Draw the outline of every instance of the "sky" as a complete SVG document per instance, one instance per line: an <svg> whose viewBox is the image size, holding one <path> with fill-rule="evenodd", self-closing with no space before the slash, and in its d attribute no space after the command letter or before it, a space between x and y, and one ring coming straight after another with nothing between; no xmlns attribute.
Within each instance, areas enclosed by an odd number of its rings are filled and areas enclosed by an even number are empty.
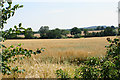
<svg viewBox="0 0 120 80"><path fill-rule="evenodd" d="M11 28L9 27L14 27L14 25L19 25L17 24L22 23L23 27L27 28L30 27L35 31L38 31L41 26L49 26L50 29L60 28L61 29L70 29L74 27L83 28L81 27L98 26L104 26L102 25L111 26L113 25L116 26L118 25L118 11L117 9L118 5L118 1L120 0L13 0L13 5L16 4L20 4L24 5L24 7L20 9L18 9L13 17L8 20L8 24L6 25L5 26L4 30Z"/></svg>

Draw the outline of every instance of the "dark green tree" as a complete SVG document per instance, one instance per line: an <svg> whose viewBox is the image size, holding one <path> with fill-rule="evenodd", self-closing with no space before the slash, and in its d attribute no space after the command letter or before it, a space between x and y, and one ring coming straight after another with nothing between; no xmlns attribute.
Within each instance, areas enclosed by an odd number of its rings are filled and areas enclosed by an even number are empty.
<svg viewBox="0 0 120 80"><path fill-rule="evenodd" d="M115 27L113 26L110 27L113 29L115 29Z"/></svg>
<svg viewBox="0 0 120 80"><path fill-rule="evenodd" d="M61 32L61 30L57 28L53 30L49 30L46 34L47 38L52 39L60 39L62 37Z"/></svg>
<svg viewBox="0 0 120 80"><path fill-rule="evenodd" d="M80 28L82 32L84 29L84 28Z"/></svg>
<svg viewBox="0 0 120 80"><path fill-rule="evenodd" d="M107 36L115 36L116 34L115 30L114 29L110 27L106 27L104 30L104 35Z"/></svg>
<svg viewBox="0 0 120 80"><path fill-rule="evenodd" d="M84 35L86 36L88 34L88 30L86 29L84 29Z"/></svg>
<svg viewBox="0 0 120 80"><path fill-rule="evenodd" d="M96 29L96 30L100 30L101 28L99 25Z"/></svg>
<svg viewBox="0 0 120 80"><path fill-rule="evenodd" d="M79 33L80 35L81 33L81 29L80 29L76 27L75 27L71 29L71 35L74 35Z"/></svg>
<svg viewBox="0 0 120 80"><path fill-rule="evenodd" d="M65 36L71 32L67 30L61 30L61 34Z"/></svg>
<svg viewBox="0 0 120 80"><path fill-rule="evenodd" d="M101 26L101 30L104 30L104 28L105 27Z"/></svg>
<svg viewBox="0 0 120 80"><path fill-rule="evenodd" d="M75 33L74 38L80 38L81 36L81 34L76 34Z"/></svg>
<svg viewBox="0 0 120 80"><path fill-rule="evenodd" d="M46 35L49 31L49 27L47 26L43 26L39 29L38 33L39 31L41 38L46 38Z"/></svg>
<svg viewBox="0 0 120 80"><path fill-rule="evenodd" d="M26 39L30 39L34 38L33 32L31 28L27 28L26 30L25 28L25 33L24 34Z"/></svg>
<svg viewBox="0 0 120 80"><path fill-rule="evenodd" d="M95 31L94 33L93 31L91 35L94 37L96 35Z"/></svg>

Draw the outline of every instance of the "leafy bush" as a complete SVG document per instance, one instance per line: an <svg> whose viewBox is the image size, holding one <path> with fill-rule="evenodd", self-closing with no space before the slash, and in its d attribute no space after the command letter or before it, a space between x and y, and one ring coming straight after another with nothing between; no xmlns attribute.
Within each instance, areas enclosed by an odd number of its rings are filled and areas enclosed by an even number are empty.
<svg viewBox="0 0 120 80"><path fill-rule="evenodd" d="M12 74L14 75L16 73L21 73L25 71L24 69L21 70L20 71L18 66L12 67L11 68L10 63L15 63L15 61L19 59L21 60L25 58L26 57L31 57L31 54L36 54L34 55L41 53L41 51L45 50L43 48L39 49L38 49L35 51L25 49L21 47L21 44L19 44L16 46L12 45L8 47L4 46L6 45L0 44L0 48L2 48L2 53L1 51L0 57L2 58L0 62L0 64L3 66L0 66L0 68L2 72L3 75L7 74L8 75ZM5 0L2 0L2 2L0 2L0 6L2 10L2 20L0 22L0 28L2 29L4 28L4 24L6 24L8 19L12 16L14 16L15 10L17 10L19 8L23 7L23 5L19 5L19 4L13 6L13 7L11 6L12 4L13 3ZM24 33L26 29L20 26L22 25L20 22L19 27L15 26L14 25L14 29L11 28L7 31L6 32L2 31L2 38L0 38L0 42L1 40L3 43L4 39L3 38L8 38L6 37L10 36L8 37L12 38L16 37L17 34ZM4 6L7 4L8 4L8 7Z"/></svg>
<svg viewBox="0 0 120 80"><path fill-rule="evenodd" d="M18 67L19 66L13 67L12 67L8 64L13 63L17 60L20 59L21 60L25 58L26 57L31 57L31 54L36 54L34 55L41 53L41 51L44 49L38 49L34 52L31 50L23 49L21 46L21 44L19 44L16 46L12 45L8 47L7 47L4 45L2 45L3 49L2 47L2 56L1 54L2 58L2 65L1 70L2 68L2 72L5 76L5 74L9 75L13 73L12 72L16 73L14 72L20 73L24 71L24 68L23 70L19 70ZM23 57L18 57L20 55Z"/></svg>
<svg viewBox="0 0 120 80"><path fill-rule="evenodd" d="M65 72L61 69L60 69L56 71L57 77L58 78L70 78L70 77L67 72Z"/></svg>
<svg viewBox="0 0 120 80"><path fill-rule="evenodd" d="M120 75L120 43L119 39L116 39L112 40L109 38L107 38L107 41L111 44L107 46L106 45L107 51L107 52L106 56L102 58L94 57L88 58L86 62L85 60L83 66L78 69L76 69L76 71L74 73L74 78L78 78L89 79L100 79L98 78L106 79L111 78L117 80L115 79L119 79ZM62 74L60 72L59 74L56 75ZM64 75L60 75L62 76Z"/></svg>

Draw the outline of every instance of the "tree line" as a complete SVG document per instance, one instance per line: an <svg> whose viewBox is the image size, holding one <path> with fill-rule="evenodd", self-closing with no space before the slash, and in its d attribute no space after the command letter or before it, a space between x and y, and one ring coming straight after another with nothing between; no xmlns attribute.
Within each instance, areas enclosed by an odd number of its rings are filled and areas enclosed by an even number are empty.
<svg viewBox="0 0 120 80"><path fill-rule="evenodd" d="M109 36L113 36L117 35L117 31L116 30L117 28L113 26L111 26L104 28L103 26L99 26L95 28L91 29L85 28L80 28L74 27L71 29L60 29L58 28L50 30L48 26L41 26L39 30L36 32L31 29L33 28L28 28L26 29L22 27L22 28L18 28L21 27L22 25L23 24L19 24L18 27L15 25L13 30L11 27L9 30L3 31L3 37L7 39L53 39L68 38L74 38L89 37L100 37ZM23 32L16 33L14 32L19 30L21 29L22 31ZM40 34L40 37L37 37L33 35L36 34ZM22 38L24 37L20 37L17 35L23 35L26 37ZM98 32L93 32L97 30L98 30L100 31ZM4 35L7 33L9 33L9 35ZM91 33L89 32L90 30L91 32Z"/></svg>

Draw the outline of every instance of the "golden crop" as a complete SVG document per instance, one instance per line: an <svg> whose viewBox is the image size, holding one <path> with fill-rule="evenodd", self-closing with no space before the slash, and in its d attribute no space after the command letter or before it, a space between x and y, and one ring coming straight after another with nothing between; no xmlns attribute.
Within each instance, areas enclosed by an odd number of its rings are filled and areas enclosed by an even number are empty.
<svg viewBox="0 0 120 80"><path fill-rule="evenodd" d="M16 75L17 77L24 78L35 78L33 77L40 78L56 78L55 72L56 70L61 68L69 72L70 75L74 75L72 73L75 69L77 67L81 67L75 64L80 63L80 61L84 61L86 58L91 56L102 57L106 54L106 50L105 46L109 44L108 43L106 39L108 37L97 37L95 38L88 38L70 39L34 39L16 40L7 40L7 41L3 43L8 46L13 45L17 45L19 43L25 44L21 46L28 49L36 50L34 49L39 48L45 48L45 51L38 55L34 55L30 58L22 60L23 61L18 61L14 64L10 64L14 66L17 65L22 65L21 69L22 68L23 68L27 71L23 74ZM11 76L2 76L5 77L13 77ZM110 37L113 38L115 37Z"/></svg>

